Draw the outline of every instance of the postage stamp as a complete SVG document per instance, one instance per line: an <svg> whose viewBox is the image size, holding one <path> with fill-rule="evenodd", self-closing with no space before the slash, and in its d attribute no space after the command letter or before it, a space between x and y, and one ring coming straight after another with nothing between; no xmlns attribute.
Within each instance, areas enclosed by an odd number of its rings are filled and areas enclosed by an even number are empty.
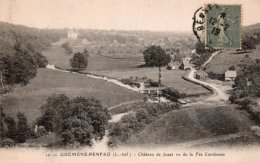
<svg viewBox="0 0 260 163"><path fill-rule="evenodd" d="M208 4L206 7L207 12L206 16L206 20L205 41L205 45L208 47L223 49L227 48L230 49L235 49L235 48L239 49L241 46L241 5L217 5L216 7L212 7Z"/></svg>

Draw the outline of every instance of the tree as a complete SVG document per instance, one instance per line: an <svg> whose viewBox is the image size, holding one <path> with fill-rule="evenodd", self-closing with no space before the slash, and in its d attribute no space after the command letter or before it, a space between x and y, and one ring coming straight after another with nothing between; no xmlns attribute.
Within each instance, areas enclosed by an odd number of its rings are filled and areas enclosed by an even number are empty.
<svg viewBox="0 0 260 163"><path fill-rule="evenodd" d="M28 125L27 118L23 113L18 112L17 115L18 122L17 127L17 142L22 143L24 143L27 139L31 137L31 131Z"/></svg>
<svg viewBox="0 0 260 163"><path fill-rule="evenodd" d="M156 46L155 45L148 47L143 53L145 62L147 66L158 66L159 70L158 78L159 88L160 90L161 82L161 66L164 66L170 63L171 62L171 58L169 54L167 54L160 46ZM160 101L159 92L158 94L157 92L158 99L159 97L159 103Z"/></svg>
<svg viewBox="0 0 260 163"><path fill-rule="evenodd" d="M47 98L47 103L41 106L40 109L42 112L42 116L39 117L37 121L39 121L36 123L40 126L44 126L47 131L57 131L62 122L62 118L61 116L66 110L68 106L69 100L69 99L66 95L62 94L58 95L54 95Z"/></svg>
<svg viewBox="0 0 260 163"><path fill-rule="evenodd" d="M205 45L203 43L199 42L197 42L195 46L196 46L196 53L201 54L205 53L206 51Z"/></svg>
<svg viewBox="0 0 260 163"><path fill-rule="evenodd" d="M148 66L156 66L158 67L167 65L171 60L171 59L170 55L165 52L160 46L156 46L154 45L149 47L143 52L145 63Z"/></svg>
<svg viewBox="0 0 260 163"><path fill-rule="evenodd" d="M87 59L82 53L78 52L77 53L76 52L71 60L70 58L70 64L73 70L79 71L82 70L86 69L87 65L88 65L88 61Z"/></svg>
<svg viewBox="0 0 260 163"><path fill-rule="evenodd" d="M61 137L64 144L68 146L73 145L71 146L78 145L87 145L91 146L93 144L92 139L101 140L105 134L105 128L107 124L110 117L107 109L103 107L99 101L93 98L78 97L74 99L70 99L64 95L56 95L48 98L46 103L41 108L43 115L39 119L38 124L44 126L47 130L52 131L56 133Z"/></svg>
<svg viewBox="0 0 260 163"><path fill-rule="evenodd" d="M253 39L251 39L248 37L247 37L243 39L241 45L242 51L243 49L245 53L247 50L255 49L256 47L256 46L252 40Z"/></svg>
<svg viewBox="0 0 260 163"><path fill-rule="evenodd" d="M89 57L89 53L87 49L85 47L82 53L87 59Z"/></svg>
<svg viewBox="0 0 260 163"><path fill-rule="evenodd" d="M16 136L17 132L16 123L14 119L12 117L8 116L6 116L4 120L4 121L7 126L7 130L6 137L12 139L12 140L16 140L17 138L17 134Z"/></svg>
<svg viewBox="0 0 260 163"><path fill-rule="evenodd" d="M0 140L3 140L5 138L6 134L6 132L4 126L4 121L5 113L4 113L2 105L0 105Z"/></svg>

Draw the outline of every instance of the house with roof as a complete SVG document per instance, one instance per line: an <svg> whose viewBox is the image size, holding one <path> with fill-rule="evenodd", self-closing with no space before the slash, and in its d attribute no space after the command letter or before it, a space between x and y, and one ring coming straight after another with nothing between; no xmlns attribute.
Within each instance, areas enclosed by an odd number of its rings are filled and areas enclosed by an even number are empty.
<svg viewBox="0 0 260 163"><path fill-rule="evenodd" d="M191 57L184 57L186 58L182 58L182 63L180 63L184 66L183 67L184 70L191 66L190 63Z"/></svg>
<svg viewBox="0 0 260 163"><path fill-rule="evenodd" d="M225 81L234 81L237 75L237 72L232 70L227 70L225 73Z"/></svg>

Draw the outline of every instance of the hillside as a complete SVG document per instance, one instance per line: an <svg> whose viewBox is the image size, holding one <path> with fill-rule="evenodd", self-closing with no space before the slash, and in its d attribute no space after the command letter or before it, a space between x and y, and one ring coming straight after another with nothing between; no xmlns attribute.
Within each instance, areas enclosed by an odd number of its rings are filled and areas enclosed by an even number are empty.
<svg viewBox="0 0 260 163"><path fill-rule="evenodd" d="M52 42L55 42L60 39L61 36L64 36L65 33L61 30L41 29L26 27L26 26L10 24L11 23L0 22L0 53L8 53L8 54L12 53L12 49L16 41L18 41L23 45L21 46L26 46L29 44L33 45L36 51L41 51L47 48L51 45Z"/></svg>

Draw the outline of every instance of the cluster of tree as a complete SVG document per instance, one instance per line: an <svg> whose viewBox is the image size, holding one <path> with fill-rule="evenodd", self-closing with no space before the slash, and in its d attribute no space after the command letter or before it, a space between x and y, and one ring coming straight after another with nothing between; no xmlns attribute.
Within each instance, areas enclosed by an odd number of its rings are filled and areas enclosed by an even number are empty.
<svg viewBox="0 0 260 163"><path fill-rule="evenodd" d="M184 93L181 93L177 90L172 87L168 87L162 90L162 96L163 96L168 99L174 102L178 102L178 99L187 97L188 96Z"/></svg>
<svg viewBox="0 0 260 163"><path fill-rule="evenodd" d="M69 42L66 42L62 44L61 47L65 50L66 54L72 54L73 53L73 49L71 47Z"/></svg>
<svg viewBox="0 0 260 163"><path fill-rule="evenodd" d="M54 95L48 98L47 101L40 109L42 112L42 116L38 118L37 123L40 126L44 126L47 131L54 132L61 137L63 144L67 146L77 147L81 145L86 145L91 146L93 143L93 139L97 140L101 140L105 134L105 128L110 118L110 114L109 114L107 109L103 107L98 99L91 98L77 97L73 99L69 99L66 95L60 94L62 95Z"/></svg>
<svg viewBox="0 0 260 163"><path fill-rule="evenodd" d="M88 62L88 52L84 50L83 53L79 52L75 53L71 59L70 60L70 65L73 71L78 71L85 70L87 68Z"/></svg>
<svg viewBox="0 0 260 163"><path fill-rule="evenodd" d="M30 128L27 121L27 116L26 118L25 114L18 112L16 118L17 116L17 123L16 120L14 118L4 113L2 106L0 109L1 114L0 117L0 135L1 133L0 147L9 147L13 146L18 143L23 143L28 139L29 139L34 136L32 135L34 134Z"/></svg>
<svg viewBox="0 0 260 163"><path fill-rule="evenodd" d="M137 110L136 113L133 113L123 116L121 120L120 121L113 124L109 131L109 138L110 136L108 143L109 147L115 147L122 143L126 142L130 137L132 135L143 130L147 125L151 123L160 115L166 113L170 111L179 109L179 105L175 103L171 104L162 103L159 105L148 105L143 109Z"/></svg>
<svg viewBox="0 0 260 163"><path fill-rule="evenodd" d="M13 52L10 54L5 54L1 53L0 56L0 72L1 86L8 85L13 85L18 84L25 85L29 83L30 79L34 78L37 74L37 70L40 66L40 68L46 67L46 66L48 62L46 58L39 52L35 51L33 45L29 44L24 49L18 40L13 47Z"/></svg>
<svg viewBox="0 0 260 163"><path fill-rule="evenodd" d="M260 97L260 67L259 60L254 60L247 56L247 58L246 56L240 65L239 64L240 70L239 68L238 74L234 82L233 88L234 87L232 94L230 97L230 101L233 103L237 103L239 99L241 99L247 97Z"/></svg>
<svg viewBox="0 0 260 163"><path fill-rule="evenodd" d="M170 54L167 54L164 49L163 49L159 46L154 45L149 47L143 52L144 59L146 66L156 66L158 67L165 66L172 61L171 60Z"/></svg>

